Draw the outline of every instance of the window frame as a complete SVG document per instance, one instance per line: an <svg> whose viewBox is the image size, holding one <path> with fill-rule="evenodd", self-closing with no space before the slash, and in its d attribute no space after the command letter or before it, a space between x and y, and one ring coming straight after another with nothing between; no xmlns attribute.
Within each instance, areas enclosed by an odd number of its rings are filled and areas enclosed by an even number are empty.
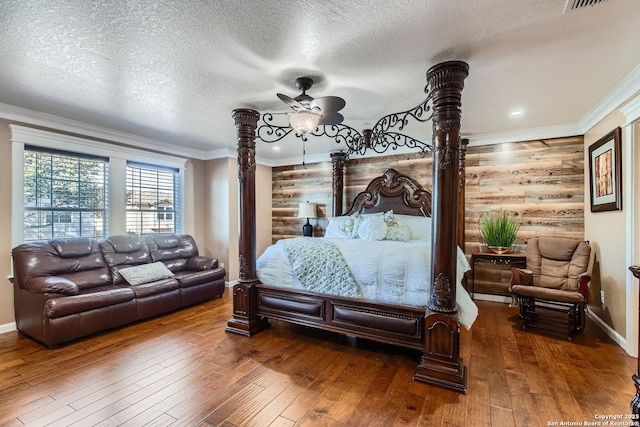
<svg viewBox="0 0 640 427"><path fill-rule="evenodd" d="M109 159L109 198L110 204L106 232L110 235L126 234L126 170L127 162L142 163L157 166L177 169L179 174L179 185L177 192L180 196L179 201L181 206L176 206L176 214L180 220L176 223L176 232L184 232L184 172L187 159L129 147L48 131L18 125L10 124L12 151L12 248L23 243L24 231L24 198L23 194L24 184L24 146L35 146L47 149L94 156L105 157Z"/></svg>
<svg viewBox="0 0 640 427"><path fill-rule="evenodd" d="M129 167L144 170L149 170L157 172L167 172L172 174L173 202L170 204L157 203L155 208L150 208L144 209L141 207L138 209L131 209L127 207L127 219L130 213L140 214L142 222L141 227L144 223L144 217L145 213L149 214L155 218L158 222L157 226L161 225L160 221L166 222L170 220L173 225L174 230L177 230L177 225L180 221L180 213L176 206L180 206L183 195L179 193L177 189L180 185L181 179L177 169L142 163L129 161L127 164L127 180L130 175L128 171ZM126 189L128 194L130 189L127 183ZM138 183L142 188L142 181ZM126 230L130 230L129 225Z"/></svg>

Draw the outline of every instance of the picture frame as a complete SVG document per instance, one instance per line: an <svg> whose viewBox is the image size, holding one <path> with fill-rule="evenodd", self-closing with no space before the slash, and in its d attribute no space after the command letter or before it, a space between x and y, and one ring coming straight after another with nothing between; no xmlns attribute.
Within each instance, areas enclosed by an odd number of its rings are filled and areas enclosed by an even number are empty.
<svg viewBox="0 0 640 427"><path fill-rule="evenodd" d="M607 211L622 210L622 191L621 128L617 127L594 143L589 147L589 169L591 204L591 212L602 212Z"/></svg>

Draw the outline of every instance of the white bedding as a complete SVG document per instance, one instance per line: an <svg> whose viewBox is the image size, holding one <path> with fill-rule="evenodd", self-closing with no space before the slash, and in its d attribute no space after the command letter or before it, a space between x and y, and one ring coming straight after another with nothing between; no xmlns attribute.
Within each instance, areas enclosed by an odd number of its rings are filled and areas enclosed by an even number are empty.
<svg viewBox="0 0 640 427"><path fill-rule="evenodd" d="M357 239L330 239L341 251L356 280L360 284L365 299L394 304L423 307L427 305L429 297L429 276L431 257L431 244L423 241L406 242L388 241L368 241ZM298 289L304 289L293 273L289 260L281 245L276 244L269 247L257 260L257 274L260 281L266 285ZM458 305L460 323L469 329L477 317L478 308L461 284L463 275L470 267L462 250L458 248L456 301Z"/></svg>

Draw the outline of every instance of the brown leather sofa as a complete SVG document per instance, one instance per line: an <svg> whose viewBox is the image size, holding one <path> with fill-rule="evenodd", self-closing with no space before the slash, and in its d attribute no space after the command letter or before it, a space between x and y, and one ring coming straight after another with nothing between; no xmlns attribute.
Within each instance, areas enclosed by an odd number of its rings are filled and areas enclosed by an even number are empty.
<svg viewBox="0 0 640 427"><path fill-rule="evenodd" d="M13 248L15 317L18 330L51 348L64 343L101 331L113 328L222 296L225 288L225 271L214 258L199 256L195 241L190 235L164 234L139 236L132 234L109 237L101 241L89 238L56 239L23 244ZM130 286L121 273L124 268L140 269L160 261L165 267L156 264L172 276Z"/></svg>

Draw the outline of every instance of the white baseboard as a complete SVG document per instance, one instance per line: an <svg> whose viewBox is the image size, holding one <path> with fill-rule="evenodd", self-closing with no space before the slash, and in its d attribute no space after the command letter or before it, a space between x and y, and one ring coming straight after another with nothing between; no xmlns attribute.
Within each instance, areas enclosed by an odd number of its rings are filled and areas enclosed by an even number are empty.
<svg viewBox="0 0 640 427"><path fill-rule="evenodd" d="M236 280L232 281L229 282L225 281L225 285L227 288L231 288L236 284L237 284L238 281Z"/></svg>
<svg viewBox="0 0 640 427"><path fill-rule="evenodd" d="M0 334L2 334L14 331L16 330L16 324L15 322L11 322L6 324L0 325Z"/></svg>
<svg viewBox="0 0 640 427"><path fill-rule="evenodd" d="M632 356L636 357L628 351L626 339L619 334L601 319L589 310L587 308L587 316L603 330L607 336L608 336L628 353Z"/></svg>

